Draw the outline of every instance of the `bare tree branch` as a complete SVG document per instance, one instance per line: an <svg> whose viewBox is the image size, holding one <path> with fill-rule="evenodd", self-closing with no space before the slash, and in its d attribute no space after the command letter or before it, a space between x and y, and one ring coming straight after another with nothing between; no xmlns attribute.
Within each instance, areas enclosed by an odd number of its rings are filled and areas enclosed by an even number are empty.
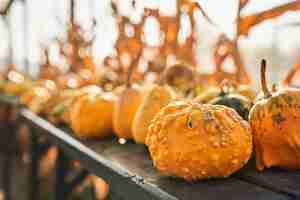
<svg viewBox="0 0 300 200"><path fill-rule="evenodd" d="M300 70L300 61L298 61L298 62L288 73L286 77L283 82L283 85L291 85L293 80Z"/></svg>
<svg viewBox="0 0 300 200"><path fill-rule="evenodd" d="M228 42L230 41L228 39L223 33L219 38L215 48L214 55L214 57L216 68L217 73L223 70L221 69L222 64L226 58L230 55L230 50L231 48Z"/></svg>
<svg viewBox="0 0 300 200"><path fill-rule="evenodd" d="M300 27L300 22L289 22L291 23L286 23L276 26L276 28L280 28L293 27Z"/></svg>
<svg viewBox="0 0 300 200"><path fill-rule="evenodd" d="M241 11L250 1L251 0L240 0L239 4L240 2L240 7L239 5Z"/></svg>
<svg viewBox="0 0 300 200"><path fill-rule="evenodd" d="M211 19L205 11L201 6L199 3L195 5L198 5L196 6L200 11L206 20L212 25L217 26Z"/></svg>
<svg viewBox="0 0 300 200"><path fill-rule="evenodd" d="M245 83L249 83L250 79L245 67L244 63L239 51L237 42L239 37L238 33L235 38L236 39L230 40L226 35L222 34L219 38L215 49L214 56L215 63L216 67L216 76L219 82L224 78L224 73L225 73L222 68L222 66L227 57L229 56L233 59L235 67L237 68L237 71L235 75L236 79L236 81ZM240 14L242 9L248 4L250 0L239 0L239 3L237 11L237 17L236 21L237 29L239 28L241 19Z"/></svg>
<svg viewBox="0 0 300 200"><path fill-rule="evenodd" d="M74 12L75 4L74 0L70 0L70 19L71 23L74 23Z"/></svg>
<svg viewBox="0 0 300 200"><path fill-rule="evenodd" d="M296 0L296 1L280 6L276 7L266 11L260 12L256 14L244 17L241 19L240 24L238 28L238 35L247 35L250 29L254 26L266 20L274 18L280 16L285 13L289 11L296 11L300 10L300 0Z"/></svg>
<svg viewBox="0 0 300 200"><path fill-rule="evenodd" d="M216 74L219 82L223 80L224 76L223 76L225 72L223 71L222 66L227 57L230 56L233 60L235 66L237 70L234 77L235 81L239 82L240 83L244 83L248 84L250 82L250 78L248 74L241 55L238 47L237 40L230 40L224 35L222 35L219 40L216 46L214 54L214 58L216 66Z"/></svg>
<svg viewBox="0 0 300 200"><path fill-rule="evenodd" d="M9 11L11 7L14 2L14 0L9 0L9 1L5 9L0 12L0 15L6 15Z"/></svg>
<svg viewBox="0 0 300 200"><path fill-rule="evenodd" d="M298 69L294 67L288 72L288 73L286 77L283 82L283 85L291 85L291 83L297 73L299 69Z"/></svg>

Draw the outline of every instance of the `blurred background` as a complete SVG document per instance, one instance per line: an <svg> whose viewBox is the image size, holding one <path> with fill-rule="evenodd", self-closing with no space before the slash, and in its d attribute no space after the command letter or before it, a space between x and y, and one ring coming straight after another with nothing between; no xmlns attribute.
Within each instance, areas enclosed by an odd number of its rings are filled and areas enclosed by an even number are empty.
<svg viewBox="0 0 300 200"><path fill-rule="evenodd" d="M236 20L238 11L239 0L228 0L224 1L212 0L203 0L193 1L200 4L208 16L211 22L200 12L194 12L192 16L188 14L184 7L180 9L180 13L176 13L176 0L136 0L133 7L131 0L113 0L116 8L112 8L111 0L75 0L74 20L76 24L80 25L83 36L87 41L93 37L92 46L87 50L92 55L98 70L102 67L107 57L116 57L117 52L116 45L121 32L118 22L119 18L115 16L114 9L117 9L119 15L126 17L126 23L124 27L125 34L129 37L134 37L134 25L143 23L143 29L145 34L142 39L147 46L148 52L154 52L160 46L165 35L159 28L161 21L154 17L147 17L144 21L143 14L144 9L158 9L160 16L175 17L179 14L180 22L180 30L177 38L178 42L184 44L192 34L195 41L190 47L195 54L195 63L200 71L206 73L213 73L216 66L214 60L214 48L219 40L220 35L224 34L229 39L234 40L238 36L237 45L248 73L255 79L258 74L259 62L262 58L266 58L272 67L272 74L271 78L275 81L283 78L287 70L296 64L300 57L300 11L288 11L278 17L266 20L250 29L247 35L238 35ZM59 67L64 74L71 67L64 57L60 55L57 39L61 41L66 40L70 13L70 0L28 0L24 1L14 0L7 15L0 15L0 54L1 68L3 72L9 63L14 63L18 71L27 72L34 77L38 77L41 63L45 62L44 49L49 49L50 62ZM250 0L240 13L241 17L251 15L289 3L294 0ZM223 70L229 73L233 73L237 70L233 67L233 60L229 55L223 63ZM170 53L167 59L169 63L175 62L177 56ZM5 6L10 0L1 0L0 5ZM145 62L140 62L140 71L144 70ZM257 86L257 82L252 81L253 85ZM93 21L97 22L95 27ZM127 58L123 55L123 60Z"/></svg>

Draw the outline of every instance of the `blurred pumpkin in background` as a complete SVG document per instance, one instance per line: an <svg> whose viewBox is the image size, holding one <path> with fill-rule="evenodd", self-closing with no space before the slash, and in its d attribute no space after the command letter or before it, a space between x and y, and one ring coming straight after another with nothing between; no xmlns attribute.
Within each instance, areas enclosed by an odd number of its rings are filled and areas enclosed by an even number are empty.
<svg viewBox="0 0 300 200"><path fill-rule="evenodd" d="M163 107L167 105L173 100L175 100L175 93L172 88L168 86L166 78L171 79L171 76L176 76L179 74L173 74L174 70L173 68L167 68L164 72L159 83L151 85L151 88L145 90L144 97L135 115L132 127L132 132L134 140L138 143L145 144L145 139L147 135L149 125L154 117Z"/></svg>
<svg viewBox="0 0 300 200"><path fill-rule="evenodd" d="M112 128L113 106L115 98L112 93L102 93L100 94L87 94L80 97L75 101L70 110L70 124L73 131L75 135L81 138L100 138L98 139L104 138L112 134Z"/></svg>
<svg viewBox="0 0 300 200"><path fill-rule="evenodd" d="M69 124L70 122L70 112L73 104L76 100L78 98L81 96L88 94L99 94L103 92L101 88L95 85L89 85L81 88L75 89L68 89L62 90L56 95L52 96L52 97L48 102L46 112L48 115L48 117L52 122L57 123L62 123Z"/></svg>
<svg viewBox="0 0 300 200"><path fill-rule="evenodd" d="M194 101L201 103L206 103L227 106L236 110L241 117L243 117L243 119L248 120L249 111L253 105L252 100L255 93L248 86L244 85L239 85L235 84L231 81L227 80L225 80L220 84L219 88L211 86L205 91L194 99Z"/></svg>
<svg viewBox="0 0 300 200"><path fill-rule="evenodd" d="M167 68L164 73L163 78L166 83L167 84L175 89L177 94L178 93L181 94L183 98L195 85L195 77L194 70L189 66L185 64L181 63L180 64L176 64Z"/></svg>
<svg viewBox="0 0 300 200"><path fill-rule="evenodd" d="M127 139L131 139L133 138L132 131L132 126L135 115L141 103L142 99L142 95L140 89L132 86L131 82L131 78L134 68L137 66L140 56L139 54L136 59L132 62L127 73L127 78L125 87L120 88L117 93L118 93L117 99L114 105L113 114L113 129L115 134L120 138Z"/></svg>

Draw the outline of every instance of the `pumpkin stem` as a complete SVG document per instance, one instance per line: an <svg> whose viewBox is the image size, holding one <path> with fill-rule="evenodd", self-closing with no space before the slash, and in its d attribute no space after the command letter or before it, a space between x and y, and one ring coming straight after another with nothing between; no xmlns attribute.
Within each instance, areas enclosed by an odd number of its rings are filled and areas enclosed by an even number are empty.
<svg viewBox="0 0 300 200"><path fill-rule="evenodd" d="M158 85L160 85L161 86L166 84L166 77L168 72L170 68L171 67L165 67L165 69L163 71L161 76L158 81Z"/></svg>
<svg viewBox="0 0 300 200"><path fill-rule="evenodd" d="M272 86L272 91L273 93L277 91L278 90L278 86L275 82Z"/></svg>
<svg viewBox="0 0 300 200"><path fill-rule="evenodd" d="M261 62L261 85L264 96L266 98L270 97L271 95L270 91L268 89L266 79L266 61L264 58Z"/></svg>
<svg viewBox="0 0 300 200"><path fill-rule="evenodd" d="M142 51L140 50L137 56L132 62L128 70L127 75L126 83L126 87L129 88L131 87L131 79L134 69L137 65L139 61Z"/></svg>

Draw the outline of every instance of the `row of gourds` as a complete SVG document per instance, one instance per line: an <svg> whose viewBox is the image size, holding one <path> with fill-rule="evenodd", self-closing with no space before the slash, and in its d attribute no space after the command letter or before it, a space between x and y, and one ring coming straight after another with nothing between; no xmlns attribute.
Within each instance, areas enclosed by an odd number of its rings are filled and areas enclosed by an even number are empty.
<svg viewBox="0 0 300 200"><path fill-rule="evenodd" d="M33 111L47 118L53 123L69 125L73 131L74 135L83 139L103 139L114 134L119 138L127 140L133 139L136 143L145 144L148 148L155 167L163 174L183 178L188 181L229 176L243 167L250 159L254 146L257 167L259 171L273 166L290 169L300 169L300 115L300 89L273 85L271 92L268 88L266 81L266 63L264 59L261 64L261 83L262 91L257 95L248 85L239 85L230 81L224 81L220 86L200 85L194 83L195 71L191 68L181 64L174 65L166 69L158 82L153 84L130 84L130 69L126 84L116 87L110 91L105 91L97 85L89 84L73 89L63 87L64 83L59 83L49 80L42 80L34 81L15 72L11 72L7 78L2 78L0 86L2 91L8 95L18 96L23 104Z"/></svg>

